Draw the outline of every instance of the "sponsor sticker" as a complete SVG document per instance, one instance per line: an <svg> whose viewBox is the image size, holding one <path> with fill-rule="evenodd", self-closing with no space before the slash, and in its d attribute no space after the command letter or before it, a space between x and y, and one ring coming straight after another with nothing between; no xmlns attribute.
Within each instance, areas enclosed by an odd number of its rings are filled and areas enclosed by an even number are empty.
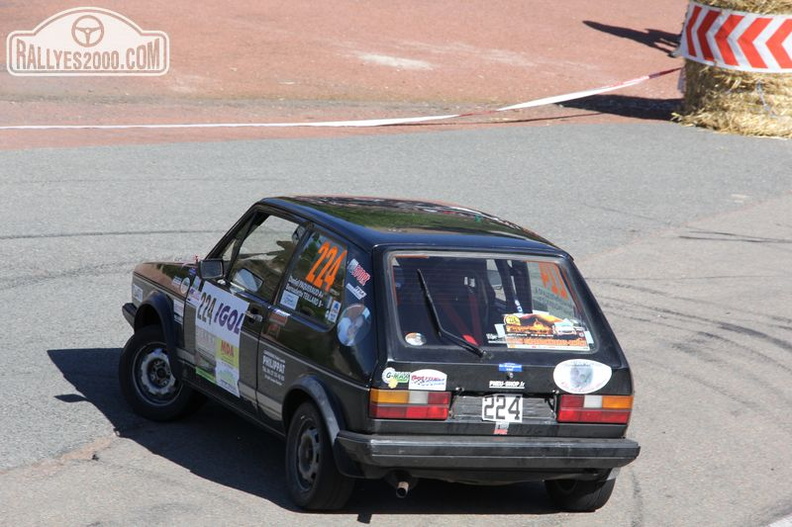
<svg viewBox="0 0 792 527"><path fill-rule="evenodd" d="M605 386L609 381L612 375L612 369L607 365L594 361L586 359L573 359L559 363L555 368L553 374L553 378L556 385L561 389L569 393L576 394L587 394L595 392Z"/></svg>
<svg viewBox="0 0 792 527"><path fill-rule="evenodd" d="M521 390L525 388L525 381L509 380L489 380L489 389L512 389Z"/></svg>
<svg viewBox="0 0 792 527"><path fill-rule="evenodd" d="M584 329L579 321L559 318L546 312L535 311L527 314L514 313L504 315L503 330L507 347L515 349L564 349L586 351L590 350L590 345L584 334Z"/></svg>
<svg viewBox="0 0 792 527"><path fill-rule="evenodd" d="M493 433L495 435L508 435L509 425L510 423L507 421L497 421Z"/></svg>
<svg viewBox="0 0 792 527"><path fill-rule="evenodd" d="M285 378L285 371L286 367L285 363L285 359L269 351L265 351L262 356L262 369L265 380L272 382L279 386L283 385Z"/></svg>
<svg viewBox="0 0 792 527"><path fill-rule="evenodd" d="M389 367L383 370L382 376L382 380L392 389L396 388L400 384L404 384L409 383L410 379L410 372L402 372L398 371L391 367Z"/></svg>
<svg viewBox="0 0 792 527"><path fill-rule="evenodd" d="M294 299L294 306L287 306L295 310L298 302L301 298L315 307L319 307L323 304L325 294L323 290L305 281L290 276L285 288L284 298L288 292ZM290 297L290 302L292 301Z"/></svg>
<svg viewBox="0 0 792 527"><path fill-rule="evenodd" d="M178 324L183 324L183 320L184 312L185 305L183 301L174 298L173 304L174 312L174 319Z"/></svg>
<svg viewBox="0 0 792 527"><path fill-rule="evenodd" d="M187 302L189 305L196 306L200 303L201 297L200 287L202 282L201 279L196 277L193 282L191 287L188 292L187 297Z"/></svg>
<svg viewBox="0 0 792 527"><path fill-rule="evenodd" d="M134 283L131 286L131 293L133 301L137 304L142 303L143 299L143 291L141 287Z"/></svg>
<svg viewBox="0 0 792 527"><path fill-rule="evenodd" d="M422 346L427 343L427 339L423 334L416 332L411 332L404 335L405 342L413 346Z"/></svg>
<svg viewBox="0 0 792 527"><path fill-rule="evenodd" d="M504 372L522 372L522 366L521 364L506 362L508 363L503 363L499 364L499 371Z"/></svg>
<svg viewBox="0 0 792 527"><path fill-rule="evenodd" d="M281 297L281 304L284 306L293 310L296 310L297 304L300 298L295 294L285 289Z"/></svg>
<svg viewBox="0 0 792 527"><path fill-rule="evenodd" d="M447 381L447 376L445 373L431 369L423 369L411 373L409 380L409 389L414 390L443 391L446 389Z"/></svg>
<svg viewBox="0 0 792 527"><path fill-rule="evenodd" d="M239 379L239 353L240 331L249 304L206 281L201 292L201 298L196 310L195 322L196 328L196 351L199 356L196 360L196 373L239 397L238 383Z"/></svg>
<svg viewBox="0 0 792 527"><path fill-rule="evenodd" d="M345 309L337 326L337 334L340 342L346 346L354 346L359 342L368 334L371 324L371 314L369 309L362 304L352 304Z"/></svg>
<svg viewBox="0 0 792 527"><path fill-rule="evenodd" d="M367 296L366 292L359 286L354 285L350 283L346 283L346 289L359 300L361 300Z"/></svg>
<svg viewBox="0 0 792 527"><path fill-rule="evenodd" d="M327 312L326 317L329 323L334 324L338 317L340 310L341 303L337 300L333 300L330 308Z"/></svg>
<svg viewBox="0 0 792 527"><path fill-rule="evenodd" d="M189 289L190 285L190 279L185 277L181 282L180 287L179 285L179 290L182 295L186 295Z"/></svg>
<svg viewBox="0 0 792 527"><path fill-rule="evenodd" d="M362 267L356 259L352 259L348 266L348 270L351 275L356 279L361 286L365 286L372 276Z"/></svg>

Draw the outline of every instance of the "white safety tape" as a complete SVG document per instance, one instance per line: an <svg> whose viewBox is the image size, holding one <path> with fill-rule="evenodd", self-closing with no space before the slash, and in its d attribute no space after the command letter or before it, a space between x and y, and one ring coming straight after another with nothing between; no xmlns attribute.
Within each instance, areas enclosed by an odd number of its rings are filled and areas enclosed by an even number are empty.
<svg viewBox="0 0 792 527"><path fill-rule="evenodd" d="M0 130L113 130L136 129L194 129L225 128L276 128L299 127L374 127L412 124L491 114L565 102L626 88L682 69L675 68L642 76L613 85L544 98L490 110L458 114L398 118L311 122L253 123L192 123L170 124L87 124L52 125L14 125L0 126Z"/></svg>

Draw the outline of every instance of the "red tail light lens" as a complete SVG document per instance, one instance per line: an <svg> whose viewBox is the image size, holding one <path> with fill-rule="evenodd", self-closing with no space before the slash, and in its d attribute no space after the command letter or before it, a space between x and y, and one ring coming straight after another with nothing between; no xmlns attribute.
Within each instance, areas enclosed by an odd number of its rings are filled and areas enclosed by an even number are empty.
<svg viewBox="0 0 792 527"><path fill-rule="evenodd" d="M573 395L565 394L560 396L557 414L557 422L598 423L627 424L630 418L633 400L633 396L593 395Z"/></svg>
<svg viewBox="0 0 792 527"><path fill-rule="evenodd" d="M451 397L451 392L418 391L404 390L387 390L371 389L370 393L369 414L371 418L388 419L408 419L445 420L448 416Z"/></svg>

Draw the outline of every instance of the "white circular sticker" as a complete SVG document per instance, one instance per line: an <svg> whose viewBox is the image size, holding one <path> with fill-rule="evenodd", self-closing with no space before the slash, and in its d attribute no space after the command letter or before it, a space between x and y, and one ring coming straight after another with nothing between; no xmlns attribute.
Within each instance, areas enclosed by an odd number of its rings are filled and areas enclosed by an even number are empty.
<svg viewBox="0 0 792 527"><path fill-rule="evenodd" d="M341 343L346 346L353 346L360 342L367 334L371 325L371 315L369 309L362 304L352 304L343 311L337 327L337 331L338 337Z"/></svg>
<svg viewBox="0 0 792 527"><path fill-rule="evenodd" d="M575 394L587 394L595 392L605 386L609 381L612 375L612 369L606 365L598 362L585 359L573 359L562 362L555 367L553 375L554 381L557 386L568 393Z"/></svg>
<svg viewBox="0 0 792 527"><path fill-rule="evenodd" d="M405 335L405 341L409 344L413 346L421 346L426 344L427 340L425 336L420 333L413 332Z"/></svg>

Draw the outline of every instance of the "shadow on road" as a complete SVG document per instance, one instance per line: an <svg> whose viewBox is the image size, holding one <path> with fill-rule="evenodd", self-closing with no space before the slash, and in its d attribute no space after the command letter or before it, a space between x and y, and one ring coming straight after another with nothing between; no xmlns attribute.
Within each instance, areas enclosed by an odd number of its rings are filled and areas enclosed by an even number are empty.
<svg viewBox="0 0 792 527"><path fill-rule="evenodd" d="M682 99L658 99L619 95L604 94L596 95L572 101L565 102L560 106L641 119L670 121L673 114L681 108Z"/></svg>
<svg viewBox="0 0 792 527"><path fill-rule="evenodd" d="M582 22L587 26L599 31L630 40L643 44L655 49L669 53L677 48L679 43L680 35L656 29L647 29L640 31L623 27L609 25L587 20Z"/></svg>
<svg viewBox="0 0 792 527"><path fill-rule="evenodd" d="M123 400L117 381L117 369L121 348L89 348L48 350L51 360L74 387L77 393L55 396L61 401L69 404L87 401L101 411L111 423L120 437L134 441L156 455L172 461L200 477L265 499L285 509L296 510L285 492L284 457L284 442L217 404L210 402L190 417L174 423L154 423L134 415ZM519 484L506 487L481 487L422 480L407 499L398 499L388 485L380 481L360 481L356 491L346 508L337 514L357 514L359 522L366 523L376 514L548 514L555 513L540 483Z"/></svg>

